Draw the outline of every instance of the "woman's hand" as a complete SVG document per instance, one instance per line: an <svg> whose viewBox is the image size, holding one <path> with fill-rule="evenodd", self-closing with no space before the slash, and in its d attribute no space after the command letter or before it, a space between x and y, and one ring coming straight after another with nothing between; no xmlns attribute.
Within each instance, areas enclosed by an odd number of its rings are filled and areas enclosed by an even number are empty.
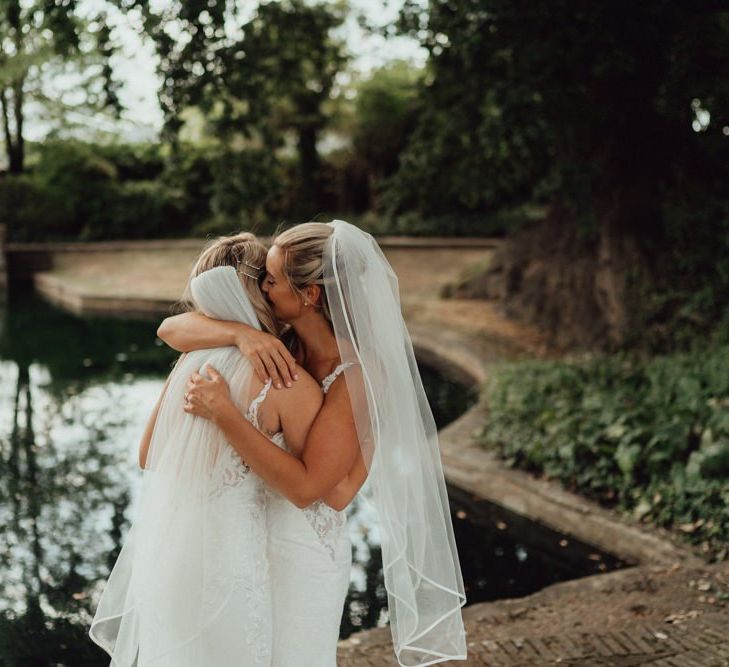
<svg viewBox="0 0 729 667"><path fill-rule="evenodd" d="M274 386L280 388L284 385L291 387L293 381L298 379L295 360L284 344L274 336L239 322L216 320L197 312L188 312L163 319L157 331L157 336L174 349L184 352L202 349L235 345L252 364L257 375L262 382L272 379Z"/></svg>
<svg viewBox="0 0 729 667"><path fill-rule="evenodd" d="M247 357L252 364L257 375L262 382L266 382L270 376L275 387L280 388L284 385L291 388L293 380L298 380L298 375L295 371L296 361L284 344L274 335L245 326L237 327L235 339L236 345L243 355Z"/></svg>
<svg viewBox="0 0 729 667"><path fill-rule="evenodd" d="M211 365L206 364L207 373L211 379L207 379L198 372L192 373L186 385L185 402L183 408L185 412L211 420L226 407L232 404L229 387L223 376Z"/></svg>

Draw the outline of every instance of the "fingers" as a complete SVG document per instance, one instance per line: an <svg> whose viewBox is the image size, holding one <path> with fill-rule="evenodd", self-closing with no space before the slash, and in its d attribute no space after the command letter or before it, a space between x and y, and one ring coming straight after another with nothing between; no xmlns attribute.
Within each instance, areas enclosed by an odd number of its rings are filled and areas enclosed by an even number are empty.
<svg viewBox="0 0 729 667"><path fill-rule="evenodd" d="M266 382L270 379L278 389L285 385L292 386L293 381L299 379L296 370L296 362L293 356L282 342L272 334L257 332L254 344L239 345L239 349L251 362L257 376L262 382Z"/></svg>
<svg viewBox="0 0 729 667"><path fill-rule="evenodd" d="M270 355L271 354L261 354L260 356L263 363L275 387L279 389L283 387L281 377L278 372L277 368Z"/></svg>
<svg viewBox="0 0 729 667"><path fill-rule="evenodd" d="M268 373L259 355L255 354L257 355L253 355L249 358L254 368L254 370L258 378L263 382L267 382L269 378Z"/></svg>
<svg viewBox="0 0 729 667"><path fill-rule="evenodd" d="M272 360L275 365L280 376L287 387L291 387L293 383L291 372L287 363L278 350L274 350L272 354Z"/></svg>
<svg viewBox="0 0 729 667"><path fill-rule="evenodd" d="M259 356L274 384L277 388L281 388L284 384L288 387L293 386L293 381L298 379L298 375L296 372L296 361L284 344L276 338L272 336L268 340L268 344L258 352Z"/></svg>
<svg viewBox="0 0 729 667"><path fill-rule="evenodd" d="M298 380L298 375L296 372L296 360L285 345L278 339L275 342L276 350L283 360L287 367L288 377L290 377L294 380Z"/></svg>

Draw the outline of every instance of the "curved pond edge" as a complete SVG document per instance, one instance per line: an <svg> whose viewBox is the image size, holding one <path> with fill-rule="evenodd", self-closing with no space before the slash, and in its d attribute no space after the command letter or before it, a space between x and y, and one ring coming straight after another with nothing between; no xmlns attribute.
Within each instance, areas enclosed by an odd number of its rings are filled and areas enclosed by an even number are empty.
<svg viewBox="0 0 729 667"><path fill-rule="evenodd" d="M444 473L449 484L546 526L570 535L613 555L632 565L668 565L678 563L697 566L705 563L688 545L680 544L677 537L664 530L651 525L631 523L629 517L602 507L595 502L564 489L558 481L539 478L525 471L509 467L493 453L475 443L473 435L488 419L488 408L485 392L481 391L477 402L461 416L438 432ZM468 335L426 326L411 326L410 331L414 348L419 359L466 384L482 387L489 375L488 363L475 354Z"/></svg>
<svg viewBox="0 0 729 667"><path fill-rule="evenodd" d="M475 443L473 435L488 419L488 407L484 392L480 390L477 402L462 415L438 432L444 473L449 484L546 526L570 535L632 564L701 564L706 562L695 554L689 545L679 543L678 538L667 531L648 524L636 524L628 517L602 507L587 498L565 490L558 481L539 478L524 471L508 467L493 453ZM489 362L473 351L478 348L467 334L423 324L407 324L418 359L455 380L473 387L482 387L490 373ZM41 272L34 275L35 289L48 300L76 314L149 318L169 315L171 304L170 300L87 295L52 273Z"/></svg>

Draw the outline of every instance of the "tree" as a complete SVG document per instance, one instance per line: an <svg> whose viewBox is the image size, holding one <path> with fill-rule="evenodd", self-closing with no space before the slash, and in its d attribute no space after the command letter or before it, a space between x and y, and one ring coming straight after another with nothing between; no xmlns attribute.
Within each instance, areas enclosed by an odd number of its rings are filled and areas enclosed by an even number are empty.
<svg viewBox="0 0 729 667"><path fill-rule="evenodd" d="M298 159L298 200L300 208L311 213L320 192L317 140L328 119L322 106L330 95L337 75L347 60L343 43L332 33L344 20L344 5L337 3L312 4L299 0L261 3L246 16L235 1L211 3L206 0L179 2L163 12L156 11L146 2L133 2L144 9L146 30L154 39L160 58L160 73L163 79L160 100L165 113L167 133L173 139L182 125L184 110L195 105L204 112L214 132L233 150L242 145L274 151L284 146L287 134L294 133Z"/></svg>
<svg viewBox="0 0 729 667"><path fill-rule="evenodd" d="M3 0L0 4L0 109L2 120L2 128L10 174L23 173L25 160L25 143L24 136L27 104L32 101L48 108L60 102L44 93L44 85L50 71L62 71L69 62L74 63L84 76L79 88L85 90L86 100L76 104L98 110L111 109L118 115L121 109L117 94L118 84L113 78L109 59L115 51L103 11L94 20L82 19L77 11L77 1L58 0L26 2L19 0Z"/></svg>
<svg viewBox="0 0 729 667"><path fill-rule="evenodd" d="M431 0L425 12L416 1L403 4L400 29L421 37L430 54L431 82L423 88L424 110L392 184L393 201L399 205L495 208L511 199L543 195L551 206L546 221L511 238L494 260L484 291L504 299L511 313L543 326L560 343L621 345L639 335L646 319L647 293L667 281L666 252L675 237L668 221L677 193L702 193L696 204L721 196L728 174L729 83L721 74L729 69L729 14L724 3L707 0L692 3L652 0L640 3L566 0ZM721 222L716 217L712 234L718 239Z"/></svg>
<svg viewBox="0 0 729 667"><path fill-rule="evenodd" d="M352 125L353 144L356 155L363 161L371 177L370 189L375 192L383 180L393 175L398 169L400 156L406 145L419 112L419 80L422 72L403 61L396 61L376 70L357 86Z"/></svg>

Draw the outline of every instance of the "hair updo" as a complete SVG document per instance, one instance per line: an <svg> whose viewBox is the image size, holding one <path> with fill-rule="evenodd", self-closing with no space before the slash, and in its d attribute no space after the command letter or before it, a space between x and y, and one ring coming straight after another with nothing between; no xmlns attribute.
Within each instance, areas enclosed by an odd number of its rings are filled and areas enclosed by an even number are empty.
<svg viewBox="0 0 729 667"><path fill-rule="evenodd" d="M243 287L249 297L263 330L278 336L281 328L260 288L260 278L264 275L267 249L253 233L241 232L227 236L220 236L207 244L197 259L192 269L182 298L180 311L188 311L196 309L191 295L190 284L193 278L210 269L225 266L233 266L237 271Z"/></svg>

